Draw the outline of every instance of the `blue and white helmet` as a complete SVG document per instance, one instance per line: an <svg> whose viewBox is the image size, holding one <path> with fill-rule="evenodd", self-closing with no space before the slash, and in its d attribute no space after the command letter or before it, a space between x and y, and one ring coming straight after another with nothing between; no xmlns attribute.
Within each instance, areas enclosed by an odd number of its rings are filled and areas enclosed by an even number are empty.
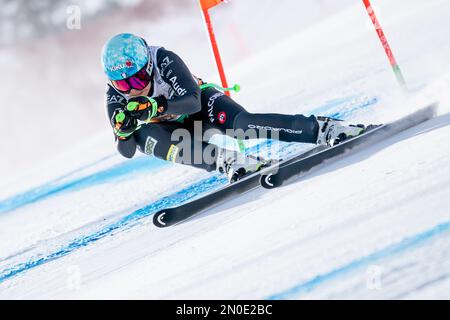
<svg viewBox="0 0 450 320"><path fill-rule="evenodd" d="M129 77L133 75L142 68L147 65L149 58L148 48L144 39L129 33L122 33L111 38L104 46L102 52L102 64L104 72L110 80L121 80Z"/></svg>

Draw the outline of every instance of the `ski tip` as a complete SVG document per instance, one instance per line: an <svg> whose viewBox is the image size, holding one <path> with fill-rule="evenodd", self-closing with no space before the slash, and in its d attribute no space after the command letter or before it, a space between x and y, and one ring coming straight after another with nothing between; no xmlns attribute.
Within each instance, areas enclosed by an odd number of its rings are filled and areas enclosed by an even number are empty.
<svg viewBox="0 0 450 320"><path fill-rule="evenodd" d="M154 214L153 218L153 222L156 227L163 228L168 226L169 224L169 223L166 218L166 215L167 213L165 209Z"/></svg>
<svg viewBox="0 0 450 320"><path fill-rule="evenodd" d="M280 185L277 180L275 175L271 173L263 175L260 178L260 185L266 189L272 189L277 187Z"/></svg>

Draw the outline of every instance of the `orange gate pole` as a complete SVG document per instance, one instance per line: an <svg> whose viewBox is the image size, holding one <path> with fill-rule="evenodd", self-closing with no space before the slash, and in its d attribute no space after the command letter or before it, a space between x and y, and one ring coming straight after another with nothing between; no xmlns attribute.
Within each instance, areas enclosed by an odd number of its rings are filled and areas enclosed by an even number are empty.
<svg viewBox="0 0 450 320"><path fill-rule="evenodd" d="M213 7L223 2L225 0L200 0L200 4L205 22L207 29L211 46L220 78L222 86L226 89L228 86L223 66L218 47L216 39L214 33L211 20L209 14L208 10ZM226 95L230 96L229 91L224 91Z"/></svg>

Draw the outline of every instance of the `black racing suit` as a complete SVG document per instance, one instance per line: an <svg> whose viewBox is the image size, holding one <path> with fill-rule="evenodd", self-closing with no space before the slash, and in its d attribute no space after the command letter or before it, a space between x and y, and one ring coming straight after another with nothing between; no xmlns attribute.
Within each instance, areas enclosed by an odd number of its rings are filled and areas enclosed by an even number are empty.
<svg viewBox="0 0 450 320"><path fill-rule="evenodd" d="M174 53L161 47L155 50L156 61L153 65L153 78L151 88L148 96L155 98L165 107L164 113L147 124L142 124L140 129L124 140L116 139L118 151L125 157L130 158L134 156L137 147L141 152L174 162L186 164L205 169L209 171L215 169L215 163L199 161L198 153L209 147L214 158L215 148L207 142L208 137L202 136L208 129L240 139L243 131L253 128L251 138L268 137L290 142L316 143L319 129L318 122L314 116L306 117L302 115L287 115L271 113L249 113L243 107L221 92L213 88L200 89L198 79L193 76L181 58ZM125 108L127 101L127 96L120 93L108 84L106 103L108 117L111 119L115 110ZM182 129L190 134L192 152L186 152L181 148L177 148L182 141L173 139L172 135L176 129ZM158 95L158 85L166 88L166 95ZM194 130L196 124L203 129L199 132Z"/></svg>

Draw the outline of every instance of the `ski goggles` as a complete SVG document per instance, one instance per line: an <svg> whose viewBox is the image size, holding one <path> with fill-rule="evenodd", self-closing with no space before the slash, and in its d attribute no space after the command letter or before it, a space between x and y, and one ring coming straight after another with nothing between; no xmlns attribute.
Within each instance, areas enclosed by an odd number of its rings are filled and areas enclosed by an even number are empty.
<svg viewBox="0 0 450 320"><path fill-rule="evenodd" d="M115 89L124 94L129 94L132 89L141 90L145 88L149 84L151 80L151 72L148 71L149 64L142 68L135 74L125 79L119 80L110 80Z"/></svg>

